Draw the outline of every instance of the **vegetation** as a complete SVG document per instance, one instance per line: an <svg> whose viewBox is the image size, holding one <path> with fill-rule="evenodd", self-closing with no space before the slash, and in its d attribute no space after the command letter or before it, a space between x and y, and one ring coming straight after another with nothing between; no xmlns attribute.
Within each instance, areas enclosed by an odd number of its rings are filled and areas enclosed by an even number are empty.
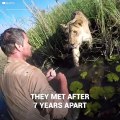
<svg viewBox="0 0 120 120"><path fill-rule="evenodd" d="M70 89L71 93L90 93L90 99L85 110L80 110L79 117L83 116L82 115L96 118L96 119L100 118L105 119L106 115L116 120L120 115L120 101L119 103L120 95L120 53L119 55L120 49L120 0L67 0L64 4L59 4L55 8L51 8L49 12L39 10L36 6L28 6L28 9L32 12L35 19L35 26L28 31L28 33L31 43L34 48L33 62L38 66L39 66L43 69L55 65L62 67L71 67L72 63L71 62L72 59L71 50L65 49L66 42L65 41L65 36L60 27L60 24L70 22L71 15L74 11L79 10L83 12L89 19L91 24L90 28L92 33L93 39L93 47L90 51L84 44L81 49L80 47L81 55L80 62L86 66L81 69L79 69L79 73L78 80L70 83ZM77 100L80 101L82 100Z"/></svg>

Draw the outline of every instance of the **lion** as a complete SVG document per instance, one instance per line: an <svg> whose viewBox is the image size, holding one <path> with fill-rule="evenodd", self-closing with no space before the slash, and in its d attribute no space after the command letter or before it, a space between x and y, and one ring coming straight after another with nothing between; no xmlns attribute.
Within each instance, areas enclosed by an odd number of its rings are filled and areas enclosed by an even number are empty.
<svg viewBox="0 0 120 120"><path fill-rule="evenodd" d="M77 67L79 67L79 61L80 53L79 49L81 46L83 42L88 42L89 47L91 48L92 46L92 37L89 27L89 22L86 16L80 11L75 11L77 12L74 12L72 16L72 20L70 21L65 25L66 24L61 24L61 26L63 30L64 34L65 33L68 40L69 44L72 48L72 50L74 65Z"/></svg>

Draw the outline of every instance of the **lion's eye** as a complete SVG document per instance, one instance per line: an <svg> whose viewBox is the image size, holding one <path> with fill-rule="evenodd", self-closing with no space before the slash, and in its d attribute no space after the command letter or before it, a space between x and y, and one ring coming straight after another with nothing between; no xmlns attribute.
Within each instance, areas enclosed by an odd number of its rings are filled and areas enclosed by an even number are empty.
<svg viewBox="0 0 120 120"><path fill-rule="evenodd" d="M80 26L82 26L82 24L80 23L77 24Z"/></svg>
<svg viewBox="0 0 120 120"><path fill-rule="evenodd" d="M73 31L73 33L77 34L77 31Z"/></svg>

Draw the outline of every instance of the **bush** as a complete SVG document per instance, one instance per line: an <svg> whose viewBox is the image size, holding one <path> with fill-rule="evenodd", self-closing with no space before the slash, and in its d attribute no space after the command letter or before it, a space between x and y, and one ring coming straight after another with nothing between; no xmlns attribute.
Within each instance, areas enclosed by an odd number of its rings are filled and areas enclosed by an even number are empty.
<svg viewBox="0 0 120 120"><path fill-rule="evenodd" d="M39 10L36 6L29 7L29 8L32 12L35 19L35 27L30 29L28 32L29 38L30 36L31 44L34 46L34 50L37 51L37 56L35 53L35 58L38 56L42 55L42 61L40 62L40 66L45 65L45 63L49 62L50 64L54 64L57 59L59 63L66 60L67 58L71 58L71 54L66 52L64 48L65 42L65 38L64 34L61 29L60 26L61 23L66 23L70 21L70 17L73 12L77 10L81 10L89 19L91 23L91 30L93 37L94 44L99 44L101 45L101 48L105 47L104 51L102 51L102 52L107 59L114 54L119 53L119 49L120 43L119 41L120 37L119 38L120 30L120 15L119 6L116 0L105 0L107 1L101 0L66 0L68 1L62 4L57 3L59 4L54 8L50 8L52 9L48 12ZM95 50L98 46L94 45ZM39 65L39 61L34 60L38 63Z"/></svg>

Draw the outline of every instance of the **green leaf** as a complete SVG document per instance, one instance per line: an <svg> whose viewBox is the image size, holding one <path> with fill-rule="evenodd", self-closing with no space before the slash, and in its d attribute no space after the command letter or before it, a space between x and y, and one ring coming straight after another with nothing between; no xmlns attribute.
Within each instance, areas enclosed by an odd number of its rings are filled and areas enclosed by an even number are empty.
<svg viewBox="0 0 120 120"><path fill-rule="evenodd" d="M85 91L83 90L78 89L75 93L76 94L85 94Z"/></svg>
<svg viewBox="0 0 120 120"><path fill-rule="evenodd" d="M119 76L118 75L114 73L113 76L114 81L119 81Z"/></svg>
<svg viewBox="0 0 120 120"><path fill-rule="evenodd" d="M117 65L116 67L116 71L119 72L120 72L120 65Z"/></svg>
<svg viewBox="0 0 120 120"><path fill-rule="evenodd" d="M94 102L96 103L93 103L92 107L92 111L97 112L99 108L100 110L101 106L98 102Z"/></svg>
<svg viewBox="0 0 120 120"><path fill-rule="evenodd" d="M94 99L98 99L105 94L102 93L104 93L103 88L98 86L95 86L91 88L90 91L90 97Z"/></svg>
<svg viewBox="0 0 120 120"><path fill-rule="evenodd" d="M77 89L77 91L73 93L76 94L85 94L85 91L83 90ZM78 99L77 95L74 99L75 100L80 100L82 99Z"/></svg>
<svg viewBox="0 0 120 120"><path fill-rule="evenodd" d="M79 75L83 78L81 79L85 79L88 73L85 71L86 72L83 72Z"/></svg>
<svg viewBox="0 0 120 120"><path fill-rule="evenodd" d="M116 60L117 58L117 56L115 55L111 55L110 58L112 60Z"/></svg>
<svg viewBox="0 0 120 120"><path fill-rule="evenodd" d="M119 55L113 54L115 55L111 55L110 58L107 58L107 61L112 62L114 62L120 59Z"/></svg>
<svg viewBox="0 0 120 120"><path fill-rule="evenodd" d="M109 99L112 98L115 93L115 88L111 86L107 86L103 87L104 91L104 95L105 99Z"/></svg>
<svg viewBox="0 0 120 120"><path fill-rule="evenodd" d="M107 74L107 77L108 81L113 82L113 80L112 73L108 73L110 74Z"/></svg>
<svg viewBox="0 0 120 120"><path fill-rule="evenodd" d="M70 86L70 90L75 93L75 91L76 93L79 88L79 90L83 88L83 84L82 83L78 81L75 81L71 83Z"/></svg>
<svg viewBox="0 0 120 120"><path fill-rule="evenodd" d="M113 72L109 73L108 72L107 77L109 82L118 81L119 81L119 76L115 73L111 73Z"/></svg>
<svg viewBox="0 0 120 120"><path fill-rule="evenodd" d="M91 103L87 103L87 105L84 115L85 115L89 114L92 110L92 103L90 102Z"/></svg>
<svg viewBox="0 0 120 120"><path fill-rule="evenodd" d="M92 117L94 114L95 113L101 108L101 105L97 102L93 102L95 103L89 102L91 103L87 103L87 105L84 115L86 115L90 116L92 112Z"/></svg>

